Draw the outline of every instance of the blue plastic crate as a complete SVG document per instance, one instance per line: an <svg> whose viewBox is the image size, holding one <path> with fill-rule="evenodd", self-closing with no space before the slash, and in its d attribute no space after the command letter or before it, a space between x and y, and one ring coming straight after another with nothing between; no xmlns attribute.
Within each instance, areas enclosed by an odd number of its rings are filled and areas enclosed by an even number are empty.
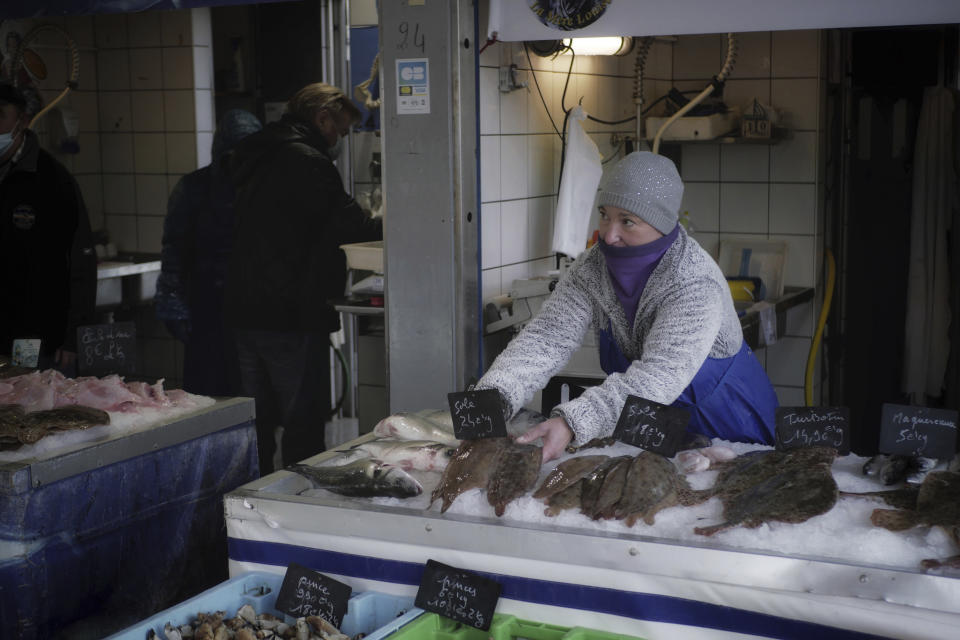
<svg viewBox="0 0 960 640"><path fill-rule="evenodd" d="M233 617L239 608L249 603L258 614L269 613L285 619L290 624L295 619L276 610L276 601L284 575L260 572L249 572L227 581L179 604L163 611L136 625L111 636L106 640L144 640L149 630L154 630L162 639L164 626L168 623L178 626L192 622L199 612L225 611L229 617ZM413 608L413 596L394 596L370 591L355 593L351 598L340 630L347 635L370 634Z"/></svg>

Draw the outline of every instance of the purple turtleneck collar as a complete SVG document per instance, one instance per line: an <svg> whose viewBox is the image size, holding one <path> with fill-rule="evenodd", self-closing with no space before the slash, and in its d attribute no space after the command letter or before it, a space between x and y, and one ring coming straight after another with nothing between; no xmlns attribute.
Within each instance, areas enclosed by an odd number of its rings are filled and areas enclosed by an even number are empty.
<svg viewBox="0 0 960 640"><path fill-rule="evenodd" d="M623 308L630 326L633 326L639 299L650 276L663 256L679 234L679 224L670 233L652 242L637 246L617 247L608 245L601 239L599 243L600 250L604 255L608 271L613 283L614 290Z"/></svg>

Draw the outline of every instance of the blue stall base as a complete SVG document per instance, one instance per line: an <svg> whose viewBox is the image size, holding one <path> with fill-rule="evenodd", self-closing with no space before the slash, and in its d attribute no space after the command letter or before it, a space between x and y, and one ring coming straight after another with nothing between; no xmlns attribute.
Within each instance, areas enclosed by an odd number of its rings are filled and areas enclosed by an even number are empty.
<svg viewBox="0 0 960 640"><path fill-rule="evenodd" d="M258 614L269 613L283 618L290 625L295 619L274 609L284 575L261 572L250 572L224 582L178 605L165 610L134 626L108 637L107 640L143 640L151 629L163 639L163 629L167 623L176 626L189 624L196 619L198 612L224 611L232 618L243 605L250 604ZM370 634L413 609L413 598L409 596L395 596L374 592L355 593L351 598L340 630L347 635Z"/></svg>

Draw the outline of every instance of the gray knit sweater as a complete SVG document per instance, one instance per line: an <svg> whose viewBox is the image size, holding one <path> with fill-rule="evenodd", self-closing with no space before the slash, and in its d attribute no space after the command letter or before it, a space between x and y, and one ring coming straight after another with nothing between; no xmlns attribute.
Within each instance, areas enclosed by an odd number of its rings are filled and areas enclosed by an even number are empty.
<svg viewBox="0 0 960 640"><path fill-rule="evenodd" d="M742 345L742 331L724 275L709 254L682 229L652 273L640 297L633 328L628 326L624 310L616 295L602 254L596 245L581 256L542 307L540 312L509 344L478 383L476 388L497 388L510 405L511 416L525 404L558 373L581 344L588 327L606 328L609 319L616 343L632 363L626 372L610 374L601 385L588 389L580 397L558 406L553 412L562 414L574 433L574 441L580 443L611 434L629 394L668 405L675 401L696 375L707 357L724 358L735 355Z"/></svg>

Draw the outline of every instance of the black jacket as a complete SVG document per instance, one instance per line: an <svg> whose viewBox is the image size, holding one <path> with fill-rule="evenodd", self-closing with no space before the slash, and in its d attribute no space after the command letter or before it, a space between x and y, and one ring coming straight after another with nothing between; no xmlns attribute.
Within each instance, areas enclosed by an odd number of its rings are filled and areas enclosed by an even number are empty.
<svg viewBox="0 0 960 640"><path fill-rule="evenodd" d="M234 152L231 167L236 191L236 233L225 292L225 311L228 324L234 328L267 330L332 332L339 328L339 318L327 300L343 297L346 274L345 256L338 245L382 238L382 222L370 218L345 191L337 169L325 153L327 146L321 135L306 124L286 116L281 121L272 123L241 141Z"/></svg>
<svg viewBox="0 0 960 640"><path fill-rule="evenodd" d="M0 293L3 298L0 320L0 353L10 354L12 340L18 338L41 338L41 353L50 355L61 346L75 351L75 331L77 326L95 322L96 262L87 213L76 182L66 169L48 153L40 148L34 133L28 130L21 155L0 182Z"/></svg>

